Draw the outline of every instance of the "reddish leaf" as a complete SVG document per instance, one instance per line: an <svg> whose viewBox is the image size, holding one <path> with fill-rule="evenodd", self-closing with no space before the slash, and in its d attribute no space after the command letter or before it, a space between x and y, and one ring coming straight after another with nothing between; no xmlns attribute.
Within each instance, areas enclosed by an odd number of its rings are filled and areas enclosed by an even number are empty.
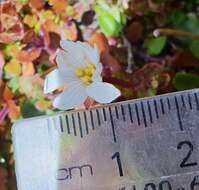
<svg viewBox="0 0 199 190"><path fill-rule="evenodd" d="M5 2L0 5L1 7L0 6L1 10L2 15L3 14L7 14L12 16L16 16L17 12L16 14L16 9L14 3L10 2L12 1L8 1L6 2Z"/></svg>
<svg viewBox="0 0 199 190"><path fill-rule="evenodd" d="M13 99L14 96L12 92L9 88L8 86L5 86L4 90L3 95L4 100L7 101Z"/></svg>
<svg viewBox="0 0 199 190"><path fill-rule="evenodd" d="M143 35L144 29L143 25L139 22L132 22L125 30L126 36L130 42L135 43L142 39Z"/></svg>
<svg viewBox="0 0 199 190"><path fill-rule="evenodd" d="M195 68L199 66L199 60L194 57L192 53L188 50L180 50L176 52L175 55L168 60L168 64L172 66L177 69L182 69L182 68L186 69L191 68Z"/></svg>
<svg viewBox="0 0 199 190"><path fill-rule="evenodd" d="M109 52L109 48L108 41L104 34L100 33L94 33L92 37L90 38L89 43L94 46L96 45L100 52L101 53L105 53Z"/></svg>
<svg viewBox="0 0 199 190"><path fill-rule="evenodd" d="M8 183L7 179L8 175L6 170L4 168L0 167L0 181L1 181L0 185L0 189L3 190L7 190L7 181Z"/></svg>
<svg viewBox="0 0 199 190"><path fill-rule="evenodd" d="M35 74L35 71L34 66L32 62L27 62L29 63L24 63L22 66L22 70L23 76L31 76Z"/></svg>
<svg viewBox="0 0 199 190"><path fill-rule="evenodd" d="M14 34L9 34L5 32L6 33L1 33L0 36L0 43L4 43L7 44L12 43L16 41L21 40L23 38L23 34L19 35L19 34L12 33Z"/></svg>
<svg viewBox="0 0 199 190"><path fill-rule="evenodd" d="M49 30L49 26L47 25L47 21L42 27L41 30L42 30L44 42L45 46L50 46L50 35L49 32L51 32L47 30Z"/></svg>
<svg viewBox="0 0 199 190"><path fill-rule="evenodd" d="M19 52L17 56L18 61L22 62L23 63L28 63L33 61L39 57L41 52L41 49L37 48L34 48L29 51L25 51L25 50Z"/></svg>
<svg viewBox="0 0 199 190"><path fill-rule="evenodd" d="M66 11L67 3L68 5L67 0L49 0L49 3L53 6L53 10L58 14L64 13Z"/></svg>
<svg viewBox="0 0 199 190"><path fill-rule="evenodd" d="M8 104L9 111L8 115L11 120L14 120L19 119L20 115L20 107L16 105L16 104L13 100L9 100L8 102L7 100L7 106Z"/></svg>
<svg viewBox="0 0 199 190"><path fill-rule="evenodd" d="M85 100L84 104L85 108L84 106L85 109L89 109L95 105L97 104L94 99L93 99L89 97Z"/></svg>
<svg viewBox="0 0 199 190"><path fill-rule="evenodd" d="M3 71L2 70L5 63L4 56L2 52L0 50L0 80L2 77L3 72L2 74Z"/></svg>
<svg viewBox="0 0 199 190"><path fill-rule="evenodd" d="M40 10L44 7L45 3L45 0L29 0L30 5L34 8L38 10Z"/></svg>
<svg viewBox="0 0 199 190"><path fill-rule="evenodd" d="M120 64L117 59L116 59L109 53L102 53L101 56L101 61L104 66L105 71L107 72L107 71L111 73L115 73L121 71L121 67L122 68Z"/></svg>
<svg viewBox="0 0 199 190"><path fill-rule="evenodd" d="M23 43L26 44L33 42L34 42L35 39L36 41L36 36L34 31L33 30L29 30L24 33Z"/></svg>
<svg viewBox="0 0 199 190"><path fill-rule="evenodd" d="M0 110L0 124L2 124L5 118L8 114L9 110L7 106L4 107L4 108ZM1 184L0 182L0 187L1 187L2 182ZM0 178L1 180L1 176ZM1 174L0 173L0 175L1 175ZM0 188L0 189L1 189L2 188Z"/></svg>
<svg viewBox="0 0 199 190"><path fill-rule="evenodd" d="M65 24L65 25L61 30L61 35L63 39L67 39L72 41L76 41L78 37L78 33L76 25L74 22L71 21Z"/></svg>

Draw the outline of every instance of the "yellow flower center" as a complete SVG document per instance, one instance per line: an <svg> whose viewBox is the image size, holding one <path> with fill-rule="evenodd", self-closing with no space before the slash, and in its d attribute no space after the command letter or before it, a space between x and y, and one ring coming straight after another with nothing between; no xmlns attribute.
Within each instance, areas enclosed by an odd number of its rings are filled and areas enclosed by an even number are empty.
<svg viewBox="0 0 199 190"><path fill-rule="evenodd" d="M90 63L85 66L87 67L81 68L77 68L75 71L76 76L86 85L88 85L92 83L93 82L92 79L94 73L96 69L96 66L93 64Z"/></svg>

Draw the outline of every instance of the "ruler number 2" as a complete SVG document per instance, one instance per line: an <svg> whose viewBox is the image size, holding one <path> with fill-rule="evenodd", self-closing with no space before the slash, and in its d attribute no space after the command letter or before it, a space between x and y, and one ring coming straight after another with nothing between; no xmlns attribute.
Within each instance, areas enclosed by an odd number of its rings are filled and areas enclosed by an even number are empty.
<svg viewBox="0 0 199 190"><path fill-rule="evenodd" d="M119 171L119 175L122 176L123 176L123 172L122 165L120 157L120 153L119 152L115 152L117 153L113 154L113 156L111 157L113 161L116 157L116 159Z"/></svg>
<svg viewBox="0 0 199 190"><path fill-rule="evenodd" d="M195 166L197 165L197 162L189 162L188 164L188 159L190 158L192 153L193 153L194 148L193 144L189 141L183 141L179 143L177 147L178 151L180 148L181 150L183 146L188 146L189 150L187 154L184 158L180 165L181 168Z"/></svg>

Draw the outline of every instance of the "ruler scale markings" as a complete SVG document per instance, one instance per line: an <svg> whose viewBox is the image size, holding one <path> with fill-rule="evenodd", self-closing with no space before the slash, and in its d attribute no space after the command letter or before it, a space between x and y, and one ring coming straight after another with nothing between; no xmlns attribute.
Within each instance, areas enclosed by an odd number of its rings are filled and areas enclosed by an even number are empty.
<svg viewBox="0 0 199 190"><path fill-rule="evenodd" d="M186 106L184 98L184 95L181 95L181 98L183 107L187 107Z"/></svg>
<svg viewBox="0 0 199 190"><path fill-rule="evenodd" d="M103 112L104 121L107 121L106 111L105 108L102 108Z"/></svg>
<svg viewBox="0 0 199 190"><path fill-rule="evenodd" d="M167 102L169 111L171 108L170 99L167 97Z"/></svg>
<svg viewBox="0 0 199 190"><path fill-rule="evenodd" d="M64 132L63 127L63 123L62 116L59 116L60 123L60 127L62 134Z"/></svg>
<svg viewBox="0 0 199 190"><path fill-rule="evenodd" d="M144 122L145 127L147 127L146 114L145 113L143 101L141 101L141 107L143 116Z"/></svg>
<svg viewBox="0 0 199 190"><path fill-rule="evenodd" d="M195 100L196 102L197 110L199 110L199 102L198 98L197 93L194 93Z"/></svg>
<svg viewBox="0 0 199 190"><path fill-rule="evenodd" d="M188 94L188 100L191 111L192 109L192 103L190 94Z"/></svg>
<svg viewBox="0 0 199 190"><path fill-rule="evenodd" d="M132 114L131 104L128 104L128 109L131 123L133 123L133 119Z"/></svg>
<svg viewBox="0 0 199 190"><path fill-rule="evenodd" d="M113 135L113 139L115 143L117 142L116 138L115 129L113 118L111 107L107 108L109 109L109 113L110 117L111 125Z"/></svg>
<svg viewBox="0 0 199 190"><path fill-rule="evenodd" d="M162 114L165 114L165 110L163 100L164 99L160 98L160 102L161 106Z"/></svg>
<svg viewBox="0 0 199 190"><path fill-rule="evenodd" d="M149 114L150 122L153 123L153 119L152 114L150 103L151 102L147 101L147 105Z"/></svg>
<svg viewBox="0 0 199 190"><path fill-rule="evenodd" d="M92 110L89 111L90 115L91 123L93 131L95 128L94 121L93 114Z"/></svg>
<svg viewBox="0 0 199 190"><path fill-rule="evenodd" d="M82 124L81 121L80 113L78 111L77 115L78 113L78 121L80 134L80 137L83 138Z"/></svg>
<svg viewBox="0 0 199 190"><path fill-rule="evenodd" d="M116 118L119 119L119 114L118 109L116 104L115 108Z"/></svg>
<svg viewBox="0 0 199 190"><path fill-rule="evenodd" d="M180 129L182 132L183 130L182 120L181 117L179 107L178 101L176 96L173 98L175 99L175 103L177 111L177 115L179 123Z"/></svg>
<svg viewBox="0 0 199 190"><path fill-rule="evenodd" d="M77 136L76 128L75 117L74 119L74 114L72 112L72 122L74 135Z"/></svg>
<svg viewBox="0 0 199 190"><path fill-rule="evenodd" d="M98 124L100 127L101 123L99 111L97 108L96 111L98 123Z"/></svg>
<svg viewBox="0 0 199 190"><path fill-rule="evenodd" d="M135 107L137 119L138 125L140 125L140 118L137 104L135 102Z"/></svg>
<svg viewBox="0 0 199 190"><path fill-rule="evenodd" d="M155 109L156 117L158 120L159 118L159 114L157 105L157 101L154 99L153 101Z"/></svg>
<svg viewBox="0 0 199 190"><path fill-rule="evenodd" d="M39 118L34 121L31 118L30 123L24 122L24 126L28 125L25 135L20 122L19 129L15 125L14 136L17 143L18 155L22 154L21 158L16 160L17 167L22 175L19 175L20 187L33 187L34 190L41 189L47 189L52 190L56 185L56 189L63 190L99 189L104 190L110 189L119 190L198 190L199 184L199 168L198 153L199 143L198 139L199 131L198 125L199 119L199 91L188 91L168 94L155 97L129 101L103 106L89 110L71 111L48 118ZM52 188L48 185L49 176L44 176L42 184L39 177L42 167L45 173L53 169L51 175L56 176L56 182L52 181ZM60 135L57 131L72 133L68 141L68 136ZM53 154L53 158L49 160L51 164L44 162L48 156L49 152ZM24 153L31 156L28 162L24 162ZM131 123L135 122L136 130L131 127ZM88 136L85 136L93 129L97 129ZM26 172L24 175L23 172L22 166L26 168ZM27 138L31 138L30 143L26 143ZM104 126L97 128L99 123ZM47 142L52 139L51 143ZM67 155L69 151L69 158Z"/></svg>
<svg viewBox="0 0 199 190"><path fill-rule="evenodd" d="M86 112L84 111L83 113L84 117L84 121L86 129L86 133L89 134L88 124Z"/></svg>
<svg viewBox="0 0 199 190"><path fill-rule="evenodd" d="M67 113L65 116L67 129L68 134L70 134L70 130L69 121Z"/></svg>
<svg viewBox="0 0 199 190"><path fill-rule="evenodd" d="M126 119L124 109L123 105L121 103L121 109L122 115L124 122Z"/></svg>

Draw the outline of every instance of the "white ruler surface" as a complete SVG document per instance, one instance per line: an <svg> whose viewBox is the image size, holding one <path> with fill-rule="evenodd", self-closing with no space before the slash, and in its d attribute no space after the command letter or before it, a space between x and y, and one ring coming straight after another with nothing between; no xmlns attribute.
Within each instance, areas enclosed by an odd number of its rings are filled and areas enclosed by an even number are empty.
<svg viewBox="0 0 199 190"><path fill-rule="evenodd" d="M16 165L17 182L19 190L199 190L199 91L198 89L178 93L174 93L150 98L128 101L104 106L92 109L87 111L83 110L66 112L52 116L35 118L18 122L13 127L13 137Z"/></svg>

